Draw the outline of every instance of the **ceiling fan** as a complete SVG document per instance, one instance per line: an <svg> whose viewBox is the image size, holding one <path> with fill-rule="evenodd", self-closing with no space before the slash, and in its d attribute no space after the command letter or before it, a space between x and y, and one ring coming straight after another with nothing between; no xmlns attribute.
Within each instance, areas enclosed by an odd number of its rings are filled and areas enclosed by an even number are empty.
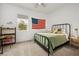
<svg viewBox="0 0 79 59"><path fill-rule="evenodd" d="M46 7L46 4L44 3L35 3L35 8L42 7Z"/></svg>

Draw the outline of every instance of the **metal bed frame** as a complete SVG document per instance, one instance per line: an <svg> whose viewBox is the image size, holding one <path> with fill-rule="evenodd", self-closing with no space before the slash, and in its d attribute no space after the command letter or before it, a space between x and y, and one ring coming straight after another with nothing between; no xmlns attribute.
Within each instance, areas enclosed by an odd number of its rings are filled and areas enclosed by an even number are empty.
<svg viewBox="0 0 79 59"><path fill-rule="evenodd" d="M47 53L48 51L48 57L50 55L50 51L49 50L51 46L53 50L53 48L52 45L48 37L35 33L34 36L34 40L37 44L41 45L39 46L42 47ZM62 24L56 24L52 25L51 31L53 28L58 28L65 29L65 31L68 35L68 38L70 42L71 32L71 25L69 23L66 23ZM48 45L47 46L49 47L46 47L37 40L36 39L35 37L37 36L40 36L40 38L43 42L43 38L46 38L44 40L44 44L46 44L46 39L48 41ZM66 43L67 43L67 42L66 41ZM65 44L65 43L64 42L64 44ZM63 44L62 43L62 45L63 45ZM59 47L59 46L58 45L58 47Z"/></svg>

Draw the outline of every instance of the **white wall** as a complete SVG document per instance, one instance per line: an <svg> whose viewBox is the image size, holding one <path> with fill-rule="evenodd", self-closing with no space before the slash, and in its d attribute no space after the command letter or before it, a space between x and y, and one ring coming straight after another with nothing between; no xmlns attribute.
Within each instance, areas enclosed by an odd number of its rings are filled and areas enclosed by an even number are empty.
<svg viewBox="0 0 79 59"><path fill-rule="evenodd" d="M32 11L30 11L26 9L12 5L6 4L2 4L2 14L1 18L2 22L1 20L1 25L3 25L7 27L8 26L12 27L16 27L17 23L17 14L20 14L28 16L29 17L28 21L29 19L28 30L29 31L22 31L22 32L18 30L17 29L16 36L16 41L18 42L25 41L33 39L34 33L44 31L46 29L40 29L36 30L32 29L32 24L31 17L40 18L46 19L45 15L43 14ZM9 21L13 21L14 24L12 25L6 25L6 21L7 23Z"/></svg>
<svg viewBox="0 0 79 59"><path fill-rule="evenodd" d="M48 20L49 18L49 24L48 22L49 26L53 24L67 23L70 23L72 26L72 31L74 34L73 29L76 27L78 27L79 30L79 5L73 5L75 4L71 5L64 5L66 6L59 8L61 9L55 10L57 11L49 15Z"/></svg>
<svg viewBox="0 0 79 59"><path fill-rule="evenodd" d="M0 26L1 24L1 3L0 5Z"/></svg>

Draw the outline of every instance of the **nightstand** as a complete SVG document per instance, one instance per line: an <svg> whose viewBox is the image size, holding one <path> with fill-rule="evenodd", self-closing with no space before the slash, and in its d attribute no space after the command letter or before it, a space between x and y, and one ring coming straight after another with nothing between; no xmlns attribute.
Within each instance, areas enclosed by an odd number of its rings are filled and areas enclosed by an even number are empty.
<svg viewBox="0 0 79 59"><path fill-rule="evenodd" d="M79 47L79 38L75 37L71 37L70 40L70 45L73 45Z"/></svg>

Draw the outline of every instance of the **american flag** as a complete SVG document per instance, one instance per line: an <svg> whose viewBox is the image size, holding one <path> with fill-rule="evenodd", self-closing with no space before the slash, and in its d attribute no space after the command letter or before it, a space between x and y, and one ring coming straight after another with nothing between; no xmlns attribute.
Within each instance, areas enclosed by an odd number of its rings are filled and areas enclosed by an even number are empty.
<svg viewBox="0 0 79 59"><path fill-rule="evenodd" d="M45 19L40 19L32 18L32 29L44 29L45 27Z"/></svg>

